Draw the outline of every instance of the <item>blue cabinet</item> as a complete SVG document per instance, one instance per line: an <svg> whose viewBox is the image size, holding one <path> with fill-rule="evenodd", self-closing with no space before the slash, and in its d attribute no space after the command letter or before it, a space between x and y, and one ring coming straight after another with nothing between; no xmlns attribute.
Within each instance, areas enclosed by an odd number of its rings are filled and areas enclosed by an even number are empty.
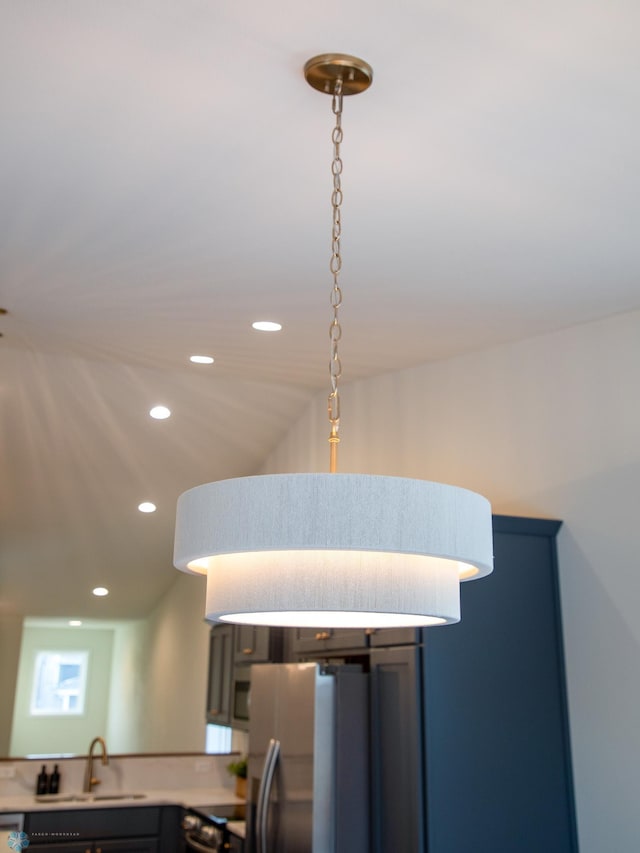
<svg viewBox="0 0 640 853"><path fill-rule="evenodd" d="M387 853L391 851L419 853L424 850L423 794L422 774L422 701L420 667L422 649L418 644L372 649L370 654L371 802L372 853Z"/></svg>
<svg viewBox="0 0 640 853"><path fill-rule="evenodd" d="M424 630L423 665L425 768L424 810L428 853L570 853L577 852L555 541L560 522L500 516L494 516L494 573L483 580L461 584L462 621L456 625Z"/></svg>

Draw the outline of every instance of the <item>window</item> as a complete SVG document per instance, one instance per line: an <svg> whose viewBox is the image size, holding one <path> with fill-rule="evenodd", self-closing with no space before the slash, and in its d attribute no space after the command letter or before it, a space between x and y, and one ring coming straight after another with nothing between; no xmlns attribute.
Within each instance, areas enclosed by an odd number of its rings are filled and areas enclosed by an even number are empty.
<svg viewBox="0 0 640 853"><path fill-rule="evenodd" d="M85 651L38 651L35 658L34 677L30 708L30 715L80 715L84 713L86 683L89 652Z"/></svg>
<svg viewBox="0 0 640 853"><path fill-rule="evenodd" d="M232 729L228 727L212 724L206 724L206 741L205 752L208 754L227 754L231 752L232 736Z"/></svg>

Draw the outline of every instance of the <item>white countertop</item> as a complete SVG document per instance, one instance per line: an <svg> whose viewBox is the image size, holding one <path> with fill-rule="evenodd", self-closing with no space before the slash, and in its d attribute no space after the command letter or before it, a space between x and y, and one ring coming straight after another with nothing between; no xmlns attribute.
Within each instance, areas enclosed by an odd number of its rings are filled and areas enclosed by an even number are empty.
<svg viewBox="0 0 640 853"><path fill-rule="evenodd" d="M120 791L95 791L94 795L103 797L113 793L114 799L87 800L77 799L67 799L75 794L80 797L84 795L80 792L63 792L46 799L42 798L36 799L35 795L19 794L0 797L0 813L23 813L39 811L140 807L159 805L178 805L188 808L199 808L218 805L244 805L244 800L235 796L233 790L226 788L211 788L206 787L186 789L148 789L131 792L141 796L123 798Z"/></svg>
<svg viewBox="0 0 640 853"><path fill-rule="evenodd" d="M227 821L227 829L232 833L240 838L245 839L246 831L246 823L243 821Z"/></svg>

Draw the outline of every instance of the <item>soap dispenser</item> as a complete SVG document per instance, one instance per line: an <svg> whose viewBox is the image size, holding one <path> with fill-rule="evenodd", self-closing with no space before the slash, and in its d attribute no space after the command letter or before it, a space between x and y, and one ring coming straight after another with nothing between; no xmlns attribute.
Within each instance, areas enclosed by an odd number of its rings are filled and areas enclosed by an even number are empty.
<svg viewBox="0 0 640 853"><path fill-rule="evenodd" d="M43 764L40 773L37 778L36 793L38 795L42 795L47 794L48 790L48 776L46 772L46 765Z"/></svg>

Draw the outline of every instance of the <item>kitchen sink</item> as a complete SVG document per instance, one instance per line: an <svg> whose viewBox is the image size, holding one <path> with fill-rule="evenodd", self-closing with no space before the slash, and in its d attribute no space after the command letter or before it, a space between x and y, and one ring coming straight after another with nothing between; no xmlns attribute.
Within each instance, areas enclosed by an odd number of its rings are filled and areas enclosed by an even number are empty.
<svg viewBox="0 0 640 853"><path fill-rule="evenodd" d="M34 799L36 802L43 803L54 803L69 802L73 801L77 799L76 795L62 795L54 794L48 795L36 795Z"/></svg>
<svg viewBox="0 0 640 853"><path fill-rule="evenodd" d="M41 803L68 803L75 802L79 803L86 802L103 802L144 799L146 794L138 792L112 793L82 793L73 794L65 794L35 795L35 801Z"/></svg>
<svg viewBox="0 0 640 853"><path fill-rule="evenodd" d="M132 799L136 800L145 798L147 794L141 793L125 793L119 794L113 793L115 794L87 794L86 797L89 801L102 801L119 800Z"/></svg>

